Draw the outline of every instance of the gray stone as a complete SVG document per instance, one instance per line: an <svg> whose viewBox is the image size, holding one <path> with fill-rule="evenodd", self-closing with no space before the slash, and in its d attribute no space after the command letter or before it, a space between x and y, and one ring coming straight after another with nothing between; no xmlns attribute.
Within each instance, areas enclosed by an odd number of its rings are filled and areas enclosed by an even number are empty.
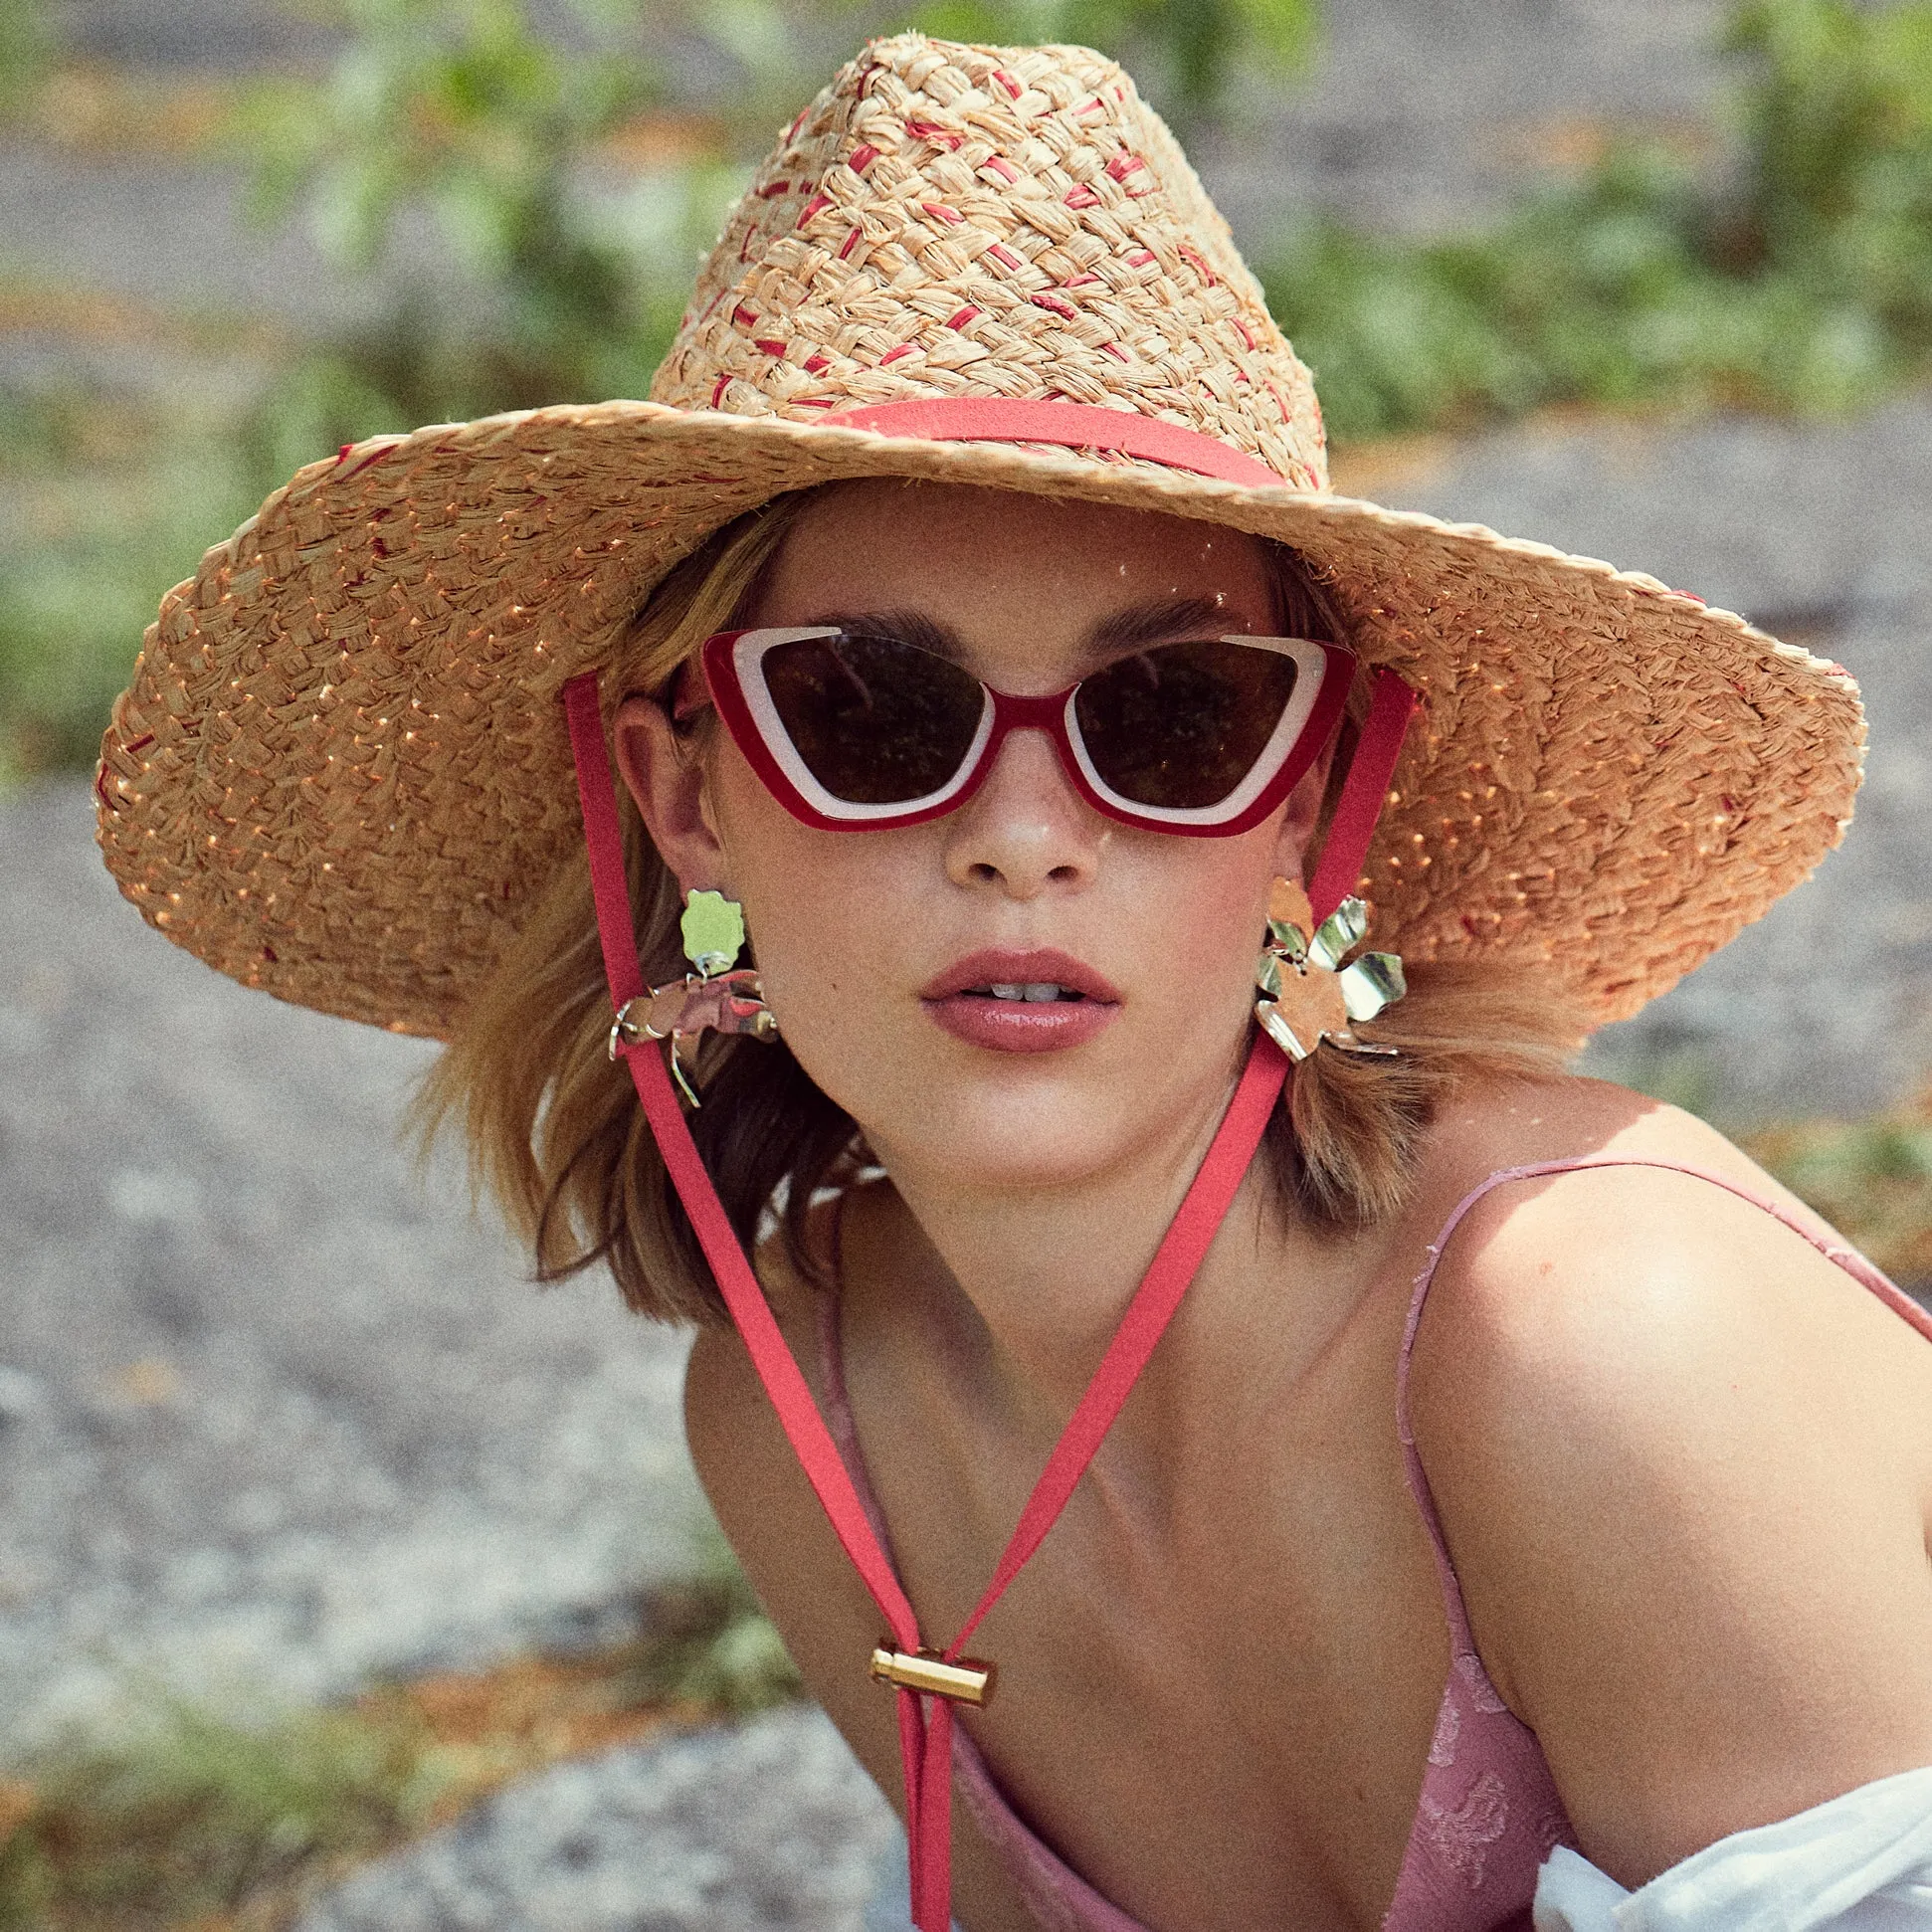
<svg viewBox="0 0 1932 1932"><path fill-rule="evenodd" d="M374 1677L617 1633L638 1591L690 1565L690 1531L704 1516L681 1441L678 1407L685 1337L627 1316L603 1273L542 1293L497 1228L472 1216L461 1172L445 1160L415 1183L395 1123L431 1048L277 1003L224 980L147 929L116 893L92 843L88 783L50 783L0 804L0 1753L23 1753L64 1723L110 1723L152 1679L230 1702L307 1700L346 1693Z"/></svg>
<svg viewBox="0 0 1932 1932"><path fill-rule="evenodd" d="M719 1728L559 1767L507 1789L449 1828L356 1874L310 1905L295 1932L878 1932L907 1920L892 1908L893 1846L904 1842L890 1810L821 1712L805 1705L774 1711L736 1728Z"/></svg>

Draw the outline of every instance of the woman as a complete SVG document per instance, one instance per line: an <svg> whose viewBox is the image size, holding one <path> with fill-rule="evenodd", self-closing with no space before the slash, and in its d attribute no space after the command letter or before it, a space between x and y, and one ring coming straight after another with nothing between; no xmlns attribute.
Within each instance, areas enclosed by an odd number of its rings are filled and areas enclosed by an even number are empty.
<svg viewBox="0 0 1932 1932"><path fill-rule="evenodd" d="M1081 49L975 49L906 36L872 45L788 129L708 261L651 403L558 409L364 444L304 472L168 601L103 746L101 840L123 888L170 937L279 996L452 1041L425 1099L431 1119L455 1110L547 1275L604 1258L642 1312L699 1323L685 1401L692 1451L719 1516L815 1693L907 1819L919 1926L1447 1928L1524 1924L1617 1925L1903 1924L1932 1875L1932 1324L1709 1128L1560 1066L1582 1035L1659 992L1813 868L1847 818L1862 730L1848 677L1642 576L1329 495L1312 391L1177 148L1116 68Z"/></svg>

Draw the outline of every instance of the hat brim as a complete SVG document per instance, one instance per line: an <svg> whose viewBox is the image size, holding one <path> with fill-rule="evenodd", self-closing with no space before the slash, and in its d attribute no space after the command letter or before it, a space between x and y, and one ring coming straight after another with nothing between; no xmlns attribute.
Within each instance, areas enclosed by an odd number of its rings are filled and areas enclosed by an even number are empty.
<svg viewBox="0 0 1932 1932"><path fill-rule="evenodd" d="M1643 576L1488 530L1325 493L1220 483L1144 462L1035 446L927 442L794 420L615 402L552 407L370 441L302 471L166 598L101 746L99 844L122 890L163 933L234 978L299 1004L411 1034L446 1038L528 904L582 841L559 689L568 676L609 662L622 629L671 568L722 525L777 494L846 479L893 477L985 485L1201 518L1289 544L1323 577L1364 660L1396 668L1423 698L1365 872L1378 942L1414 961L1479 955L1535 975L1599 1024L1627 1017L1667 988L1812 871L1848 824L1864 740L1855 684L1843 671Z"/></svg>

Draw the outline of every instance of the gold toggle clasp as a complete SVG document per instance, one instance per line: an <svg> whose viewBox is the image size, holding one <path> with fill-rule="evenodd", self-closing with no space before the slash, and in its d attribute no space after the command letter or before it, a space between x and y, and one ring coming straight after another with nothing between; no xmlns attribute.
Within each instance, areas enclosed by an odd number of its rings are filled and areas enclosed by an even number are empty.
<svg viewBox="0 0 1932 1932"><path fill-rule="evenodd" d="M907 1653L884 1642L870 1653L869 1674L876 1681L984 1708L991 1700L997 1675L996 1663L966 1656L949 1663L938 1650L925 1649Z"/></svg>

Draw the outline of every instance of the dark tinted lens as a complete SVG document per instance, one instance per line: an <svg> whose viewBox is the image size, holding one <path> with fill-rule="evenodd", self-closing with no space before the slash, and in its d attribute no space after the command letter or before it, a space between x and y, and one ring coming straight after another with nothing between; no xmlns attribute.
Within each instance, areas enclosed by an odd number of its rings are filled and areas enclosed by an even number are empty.
<svg viewBox="0 0 1932 1932"><path fill-rule="evenodd" d="M980 683L958 666L918 647L882 637L839 636L796 641L771 648L761 659L763 679L792 743L812 775L836 800L865 805L900 804L938 792L959 772L979 727L985 700Z"/></svg>
<svg viewBox="0 0 1932 1932"><path fill-rule="evenodd" d="M1279 652L1211 640L1164 646L1123 659L1079 683L1074 712L1088 756L1104 785L1125 800L1157 809L1204 809L1229 796L1255 766L1292 696L1297 676L1295 660Z"/></svg>

